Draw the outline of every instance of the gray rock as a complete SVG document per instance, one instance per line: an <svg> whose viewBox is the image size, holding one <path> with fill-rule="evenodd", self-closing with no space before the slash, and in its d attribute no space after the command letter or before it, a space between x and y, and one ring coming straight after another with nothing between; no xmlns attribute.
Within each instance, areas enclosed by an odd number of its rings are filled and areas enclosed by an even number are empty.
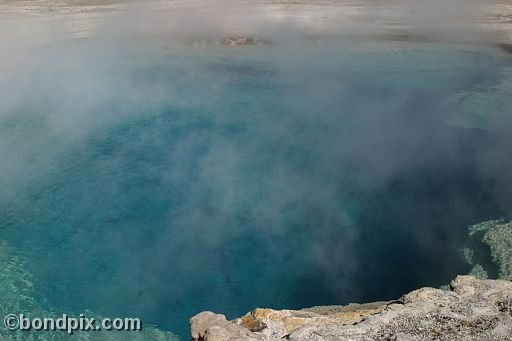
<svg viewBox="0 0 512 341"><path fill-rule="evenodd" d="M197 315L191 319L191 330L193 339L210 341L281 340L285 338L291 341L395 340L399 341L446 340L473 340L477 341L494 340L512 340L512 282L507 280L485 280L470 276L459 276L450 283L450 291L431 288L422 288L406 294L399 300L358 305L319 307L300 310L287 310L257 309L238 319L227 321L224 316L208 312Z"/></svg>
<svg viewBox="0 0 512 341"><path fill-rule="evenodd" d="M207 311L198 314L191 318L190 321L191 336L193 341L221 341L244 340L258 340L262 338L258 335L252 335L250 330L240 325L227 321L225 315L217 314Z"/></svg>

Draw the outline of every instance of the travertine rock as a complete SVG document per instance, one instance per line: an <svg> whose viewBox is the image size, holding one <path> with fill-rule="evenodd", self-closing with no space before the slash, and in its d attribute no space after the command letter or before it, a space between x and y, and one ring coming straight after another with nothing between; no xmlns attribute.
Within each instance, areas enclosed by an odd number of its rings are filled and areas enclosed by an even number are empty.
<svg viewBox="0 0 512 341"><path fill-rule="evenodd" d="M512 340L512 282L505 280L484 280L469 276L459 276L450 283L450 291L431 288L422 288L405 295L399 300L358 305L317 307L295 311L287 310L257 309L240 318L227 322L224 316L208 312L197 315L191 319L192 337L198 341L209 341L280 340L285 339L294 341L331 340L460 340Z"/></svg>
<svg viewBox="0 0 512 341"><path fill-rule="evenodd" d="M220 314L216 314L212 312L201 312L190 319L191 336L193 341L217 341L240 340L258 340L263 338L259 335L252 335L250 330L240 325L227 321L225 316Z"/></svg>
<svg viewBox="0 0 512 341"><path fill-rule="evenodd" d="M224 45L233 47L238 46L264 45L271 45L271 40L269 39L264 39L255 37L239 36L231 36L227 37L222 38L222 44Z"/></svg>

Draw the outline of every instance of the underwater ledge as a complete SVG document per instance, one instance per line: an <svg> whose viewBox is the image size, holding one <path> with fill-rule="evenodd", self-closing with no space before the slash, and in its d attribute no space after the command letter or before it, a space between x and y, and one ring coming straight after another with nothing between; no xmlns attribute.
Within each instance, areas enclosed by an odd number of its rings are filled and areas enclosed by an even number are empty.
<svg viewBox="0 0 512 341"><path fill-rule="evenodd" d="M361 340L475 340L510 340L512 333L512 281L480 279L473 276L465 275L456 277L450 284L449 290L425 287L411 292L394 301L379 302L363 304L351 304L344 306L322 306L296 310L288 310L256 309L242 317L229 321L222 315L207 311L199 313L190 319L191 335L193 341L246 341L288 340L292 341Z"/></svg>

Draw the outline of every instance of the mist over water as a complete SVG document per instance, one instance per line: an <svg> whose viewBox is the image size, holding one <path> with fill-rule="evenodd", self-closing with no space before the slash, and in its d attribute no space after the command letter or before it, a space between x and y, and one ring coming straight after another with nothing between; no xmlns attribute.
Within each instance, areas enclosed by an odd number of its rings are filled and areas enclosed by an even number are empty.
<svg viewBox="0 0 512 341"><path fill-rule="evenodd" d="M89 309L105 316L135 316L187 338L188 318L199 311L212 310L233 318L255 307L298 308L316 305L391 299L423 285L440 286L469 269L459 250L466 237L466 225L498 217L510 217L511 202L510 119L505 112L512 59L497 49L474 46L364 41L342 38L313 43L297 33L269 28L264 32L281 43L263 47L227 48L210 44L195 46L175 44L175 40L190 42L196 38L194 30L179 31L171 38L150 40L123 34L92 39L58 41L43 48L31 68L16 84L21 90L15 99L6 97L0 116L0 236L24 259L27 270L33 275L36 299L50 310L79 313Z"/></svg>

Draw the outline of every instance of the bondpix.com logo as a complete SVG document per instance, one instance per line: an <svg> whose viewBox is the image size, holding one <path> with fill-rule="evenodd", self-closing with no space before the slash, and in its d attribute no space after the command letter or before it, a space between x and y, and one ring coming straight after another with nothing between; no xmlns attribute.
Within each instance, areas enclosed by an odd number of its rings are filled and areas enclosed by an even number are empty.
<svg viewBox="0 0 512 341"><path fill-rule="evenodd" d="M142 331L142 321L138 318L104 318L100 320L93 318L86 317L84 314L80 314L79 317L71 317L65 314L57 318L51 317L30 317L23 314L7 314L4 319L4 326L9 330L14 331L18 330L25 331L35 330L36 331L64 331L71 335L77 331L99 331L103 330L110 331Z"/></svg>

